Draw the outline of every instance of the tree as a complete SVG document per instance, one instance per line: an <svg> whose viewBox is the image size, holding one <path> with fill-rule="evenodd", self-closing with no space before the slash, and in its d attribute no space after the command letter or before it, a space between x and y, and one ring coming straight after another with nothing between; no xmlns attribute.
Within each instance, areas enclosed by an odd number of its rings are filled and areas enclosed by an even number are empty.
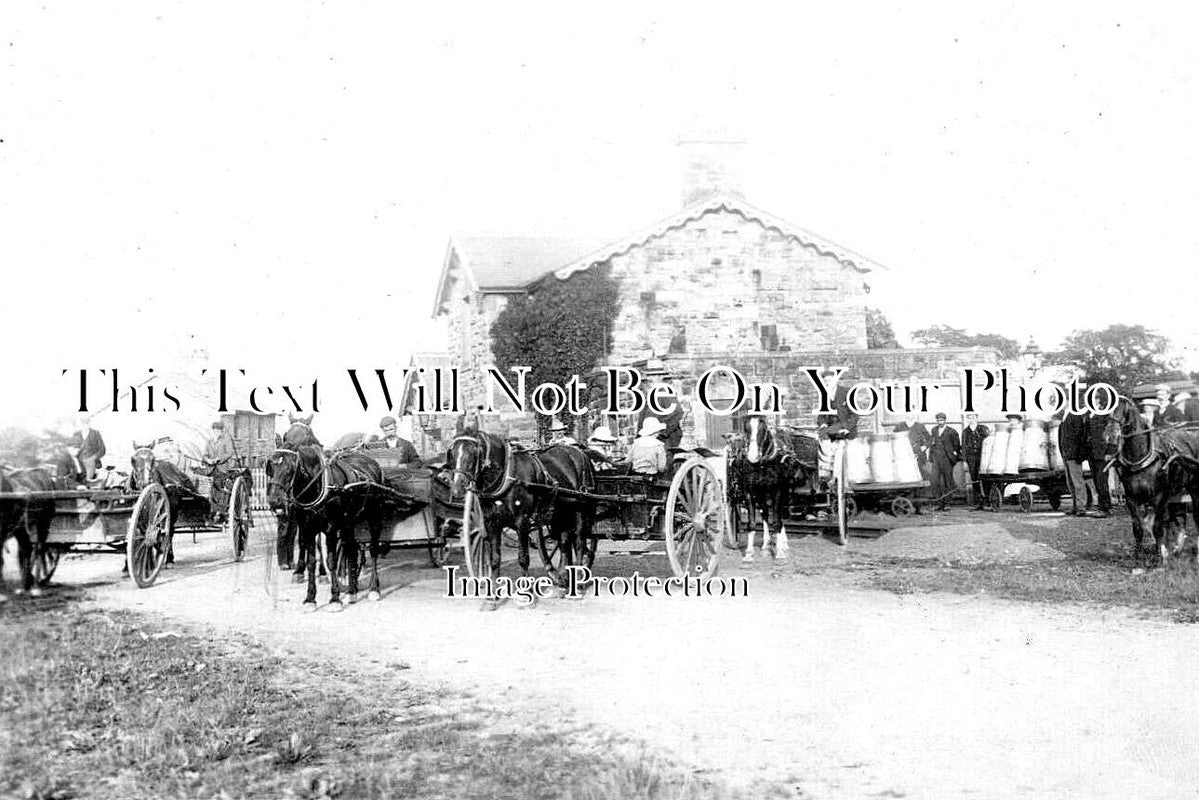
<svg viewBox="0 0 1199 800"><path fill-rule="evenodd" d="M1083 370L1089 383L1105 382L1126 393L1138 384L1163 380L1175 373L1177 363L1166 354L1169 347L1169 339L1141 325L1116 324L1102 330L1076 330L1064 340L1062 351L1053 355L1055 360L1077 366Z"/></svg>
<svg viewBox="0 0 1199 800"><path fill-rule="evenodd" d="M866 308L866 325L867 347L871 349L891 349L900 347L896 337L891 323L881 310L870 308Z"/></svg>
<svg viewBox="0 0 1199 800"><path fill-rule="evenodd" d="M1019 355L1020 345L1016 340L995 333L970 334L964 329L955 328L945 325L936 325L911 332L912 339L926 346L955 347L993 347L1006 359L1014 359Z"/></svg>
<svg viewBox="0 0 1199 800"><path fill-rule="evenodd" d="M497 367L506 372L513 366L531 367L527 380L529 390L544 381L564 385L573 375L585 375L610 353L610 328L619 308L619 284L611 275L607 264L578 272L565 280L548 277L527 295L513 298L499 314L491 327L492 351Z"/></svg>

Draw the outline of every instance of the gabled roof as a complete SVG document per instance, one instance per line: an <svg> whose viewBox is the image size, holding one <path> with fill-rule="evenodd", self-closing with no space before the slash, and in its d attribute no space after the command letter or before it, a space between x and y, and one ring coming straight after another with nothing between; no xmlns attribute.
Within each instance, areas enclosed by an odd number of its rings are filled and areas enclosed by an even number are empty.
<svg viewBox="0 0 1199 800"><path fill-rule="evenodd" d="M456 236L451 238L446 254L435 299L434 316L438 314L446 300L450 286L458 279L465 279L473 289L486 293L505 293L518 292L545 275L571 262L600 245L603 241L557 237L501 236Z"/></svg>
<svg viewBox="0 0 1199 800"><path fill-rule="evenodd" d="M832 256L845 266L861 273L886 268L870 259L812 232L760 210L738 197L730 195L715 195L699 202L652 226L589 253L553 272L558 279L564 279L577 272L607 261L649 243L708 215L723 212L735 214L748 221L755 222L823 255Z"/></svg>
<svg viewBox="0 0 1199 800"><path fill-rule="evenodd" d="M864 273L885 267L862 255L805 229L769 214L732 195L714 195L690 206L670 217L620 240L610 243L555 237L489 236L459 236L450 239L436 295L433 315L437 316L443 308L454 280L466 280L472 289L486 293L512 293L525 291L551 275L561 279L643 246L708 215L727 212L756 223L822 255L832 256L846 267Z"/></svg>

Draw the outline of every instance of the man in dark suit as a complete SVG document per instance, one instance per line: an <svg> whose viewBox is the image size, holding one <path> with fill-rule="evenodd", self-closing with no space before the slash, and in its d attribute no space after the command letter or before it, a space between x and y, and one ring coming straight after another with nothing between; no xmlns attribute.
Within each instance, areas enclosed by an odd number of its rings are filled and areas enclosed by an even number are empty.
<svg viewBox="0 0 1199 800"><path fill-rule="evenodd" d="M962 453L969 473L972 491L976 505L976 509L980 510L984 509L984 499L980 481L981 457L983 441L989 435L989 431L986 427L978 424L978 414L969 412L966 416L966 424L961 435Z"/></svg>
<svg viewBox="0 0 1199 800"><path fill-rule="evenodd" d="M1173 401L1169 406L1162 409L1160 413L1160 423L1168 425L1179 425L1199 422L1199 400L1191 396L1190 392L1184 390L1179 392L1174 396Z"/></svg>
<svg viewBox="0 0 1199 800"><path fill-rule="evenodd" d="M911 422L903 421L893 428L893 432L907 432L909 441L917 460L922 475L927 475L927 457L929 442L929 433L926 427L920 422L913 418Z"/></svg>
<svg viewBox="0 0 1199 800"><path fill-rule="evenodd" d="M1059 448L1066 468L1067 482L1071 492L1073 504L1071 515L1084 517L1086 506L1086 490L1082 462L1087 460L1088 448L1086 415L1068 413L1063 417L1059 432Z"/></svg>
<svg viewBox="0 0 1199 800"><path fill-rule="evenodd" d="M1087 456L1097 497L1097 511L1090 515L1097 518L1106 518L1110 516L1112 505L1107 473L1105 469L1110 456L1115 454L1114 447L1105 441L1105 430L1110 419L1110 415L1087 414L1085 419L1087 443Z"/></svg>
<svg viewBox="0 0 1199 800"><path fill-rule="evenodd" d="M91 428L89 418L81 418L80 423L80 429L76 435L79 437L80 447L77 457L84 467L86 480L90 481L95 477L96 471L99 467L101 458L106 454L106 448L102 437L99 432Z"/></svg>
<svg viewBox="0 0 1199 800"><path fill-rule="evenodd" d="M948 498L954 490L953 467L961 458L960 438L956 430L946 424L947 417L943 412L935 415L936 425L930 433L929 460L931 470L932 496L938 500L938 510L948 510Z"/></svg>

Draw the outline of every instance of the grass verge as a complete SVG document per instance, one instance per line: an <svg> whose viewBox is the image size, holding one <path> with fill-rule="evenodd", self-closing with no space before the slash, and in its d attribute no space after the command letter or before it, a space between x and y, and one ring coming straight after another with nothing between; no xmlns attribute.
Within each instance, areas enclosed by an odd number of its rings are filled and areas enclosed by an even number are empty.
<svg viewBox="0 0 1199 800"><path fill-rule="evenodd" d="M294 797L303 798L596 798L695 799L769 796L758 787L747 795L666 761L637 744L587 729L531 730L519 728L510 717L466 698L419 691L399 678L404 665L393 665L393 675L374 675L332 665L279 657L246 640L220 644L173 631L147 617L82 608L63 588L51 600L6 603L0 613L0 796L47 800L81 797L112 798Z"/></svg>

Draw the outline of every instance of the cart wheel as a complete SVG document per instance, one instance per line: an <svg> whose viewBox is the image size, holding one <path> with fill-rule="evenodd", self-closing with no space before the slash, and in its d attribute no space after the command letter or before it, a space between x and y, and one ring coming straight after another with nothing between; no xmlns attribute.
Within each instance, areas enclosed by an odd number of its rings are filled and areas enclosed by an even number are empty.
<svg viewBox="0 0 1199 800"><path fill-rule="evenodd" d="M849 495L845 495L845 513L846 519L851 519L859 513L859 508L855 498ZM831 500L831 509L834 514L838 513L837 502L836 496L834 494Z"/></svg>
<svg viewBox="0 0 1199 800"><path fill-rule="evenodd" d="M448 547L444 539L440 541L430 541L427 547L429 559L433 567L438 568L444 567L448 560Z"/></svg>
<svg viewBox="0 0 1199 800"><path fill-rule="evenodd" d="M226 529L232 544L234 561L242 561L244 557L252 524L249 487L245 476L239 476L235 481L230 493L226 525Z"/></svg>
<svg viewBox="0 0 1199 800"><path fill-rule="evenodd" d="M493 554L496 543L488 533L481 503L474 491L468 491L464 501L462 525L460 535L463 546L465 562L469 576L476 579L485 578L490 579L493 575Z"/></svg>
<svg viewBox="0 0 1199 800"><path fill-rule="evenodd" d="M1001 487L997 485L991 488L989 495L991 510L997 512L1001 511L1003 502L1003 493Z"/></svg>
<svg viewBox="0 0 1199 800"><path fill-rule="evenodd" d="M165 563L168 554L170 530L170 510L169 499L165 490L160 484L151 483L142 490L130 516L126 539L126 555L129 574L140 589L152 585Z"/></svg>
<svg viewBox="0 0 1199 800"><path fill-rule="evenodd" d="M57 547L49 544L35 545L32 564L33 577L39 586L44 587L48 585L58 565L62 550Z"/></svg>
<svg viewBox="0 0 1199 800"><path fill-rule="evenodd" d="M720 552L727 535L728 516L719 482L714 472L704 459L696 457L689 460L680 467L672 480L666 502L665 535L667 554L676 577L714 575L718 569Z"/></svg>
<svg viewBox="0 0 1199 800"><path fill-rule="evenodd" d="M915 506L910 498L904 496L900 496L893 499L891 503L891 511L894 516L905 516L913 514L916 512Z"/></svg>
<svg viewBox="0 0 1199 800"><path fill-rule="evenodd" d="M1026 485L1020 489L1019 496L1019 502L1021 510L1025 513L1031 512L1033 508L1033 495L1031 490Z"/></svg>

